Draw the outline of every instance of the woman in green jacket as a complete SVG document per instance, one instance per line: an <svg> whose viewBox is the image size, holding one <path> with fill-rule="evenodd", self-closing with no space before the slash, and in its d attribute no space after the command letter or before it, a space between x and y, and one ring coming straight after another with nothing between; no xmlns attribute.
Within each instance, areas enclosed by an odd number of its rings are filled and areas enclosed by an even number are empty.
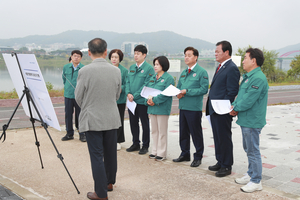
<svg viewBox="0 0 300 200"><path fill-rule="evenodd" d="M123 54L121 50L117 49L112 49L109 54L109 58L114 66L118 67L120 69L121 73L122 80L121 93L119 98L117 101L117 103L120 115L122 126L118 129L117 136L117 150L120 150L121 148L121 143L125 142L124 129L124 115L126 104L126 96L125 91L126 81L128 73L128 70L119 63L123 60Z"/></svg>
<svg viewBox="0 0 300 200"><path fill-rule="evenodd" d="M146 100L148 107L148 114L150 115L151 125L151 131L153 139L152 152L149 156L149 158L155 158L156 161L161 161L166 159L167 149L168 119L171 111L172 101L172 97L165 96L161 94L155 97L151 97ZM164 56L159 56L153 60L154 67L156 76L152 76L146 86L152 88L157 89L162 91L170 85L174 85L174 78L169 74L167 72L169 68L169 63L168 59Z"/></svg>

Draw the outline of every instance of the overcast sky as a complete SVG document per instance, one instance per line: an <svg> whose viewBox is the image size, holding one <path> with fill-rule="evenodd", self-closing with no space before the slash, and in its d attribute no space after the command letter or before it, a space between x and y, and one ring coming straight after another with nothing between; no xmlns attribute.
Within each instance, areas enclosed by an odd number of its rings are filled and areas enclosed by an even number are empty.
<svg viewBox="0 0 300 200"><path fill-rule="evenodd" d="M24 37L30 35L51 35L60 33L69 30L100 30L117 32L122 33L135 33L154 32L164 30L172 31L185 36L201 39L210 42L215 43L221 40L227 40L231 42L234 49L251 45L255 47L264 47L269 50L282 48L286 46L300 43L300 0L184 0L71 0L0 0L1 11L0 14L0 39L5 39L19 37Z"/></svg>

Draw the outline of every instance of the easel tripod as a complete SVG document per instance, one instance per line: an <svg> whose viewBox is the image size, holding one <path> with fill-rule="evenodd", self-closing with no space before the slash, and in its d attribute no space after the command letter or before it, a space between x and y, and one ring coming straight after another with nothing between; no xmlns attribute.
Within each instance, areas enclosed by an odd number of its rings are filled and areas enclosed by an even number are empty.
<svg viewBox="0 0 300 200"><path fill-rule="evenodd" d="M46 131L52 144L55 149L57 153L57 157L60 159L70 178L72 182L78 193L79 195L80 193L68 170L63 160L63 156L59 152L53 140L48 131L48 126L43 120L37 107L27 86L22 72L18 58L16 53L12 53L11 55L16 57L16 58L19 68L23 81L24 85L24 88L23 93L13 113L8 122L8 123L3 125L3 132L1 136L0 135L0 140L1 140L3 136L3 142L5 141L6 137L6 130L8 129L9 125L13 118L21 102L25 95L26 95L27 103L29 109L30 117L30 121L31 121L35 137L35 143L37 147L40 160L42 169L44 168L39 148L40 144L37 138L36 132L35 125L34 126L35 121L39 121ZM33 117L31 105L32 104L40 120L34 119Z"/></svg>

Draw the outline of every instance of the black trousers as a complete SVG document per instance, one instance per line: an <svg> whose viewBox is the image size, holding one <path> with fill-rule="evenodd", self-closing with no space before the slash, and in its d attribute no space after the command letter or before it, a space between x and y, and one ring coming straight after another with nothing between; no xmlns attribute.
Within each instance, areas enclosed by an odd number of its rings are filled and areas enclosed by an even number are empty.
<svg viewBox="0 0 300 200"><path fill-rule="evenodd" d="M103 131L90 131L86 132L86 138L89 152L90 156L92 171L94 182L94 189L99 198L103 198L107 197L107 184L113 184L116 182L117 162L117 129L113 130Z"/></svg>
<svg viewBox="0 0 300 200"><path fill-rule="evenodd" d="M79 125L78 120L81 108L80 110L80 108L74 99L66 98L65 96L65 120L66 130L68 135L72 136L74 135L73 122L73 118L74 108L75 110L75 126L77 129L77 130L79 129Z"/></svg>
<svg viewBox="0 0 300 200"><path fill-rule="evenodd" d="M231 168L233 164L233 151L232 134L231 130L232 124L232 118L233 117L228 114L223 115L219 115L215 113L211 114L210 116L213 133L215 147L215 151L216 159L217 160L219 165L224 168Z"/></svg>
<svg viewBox="0 0 300 200"><path fill-rule="evenodd" d="M117 134L117 143L121 143L125 142L124 129L124 116L126 105L127 104L117 104L120 116L122 126L118 129Z"/></svg>
<svg viewBox="0 0 300 200"><path fill-rule="evenodd" d="M139 135L140 132L139 127L139 119L141 120L143 133L142 142L143 142L143 146L149 148L150 138L149 118L148 116L147 109L148 107L144 105L138 104L135 110L135 115L129 110L128 109L130 121L130 125L133 138L132 140L134 145L138 145L140 144Z"/></svg>
<svg viewBox="0 0 300 200"><path fill-rule="evenodd" d="M190 155L190 135L192 136L192 140L194 144L196 151L194 154L194 159L197 160L201 160L203 156L204 146L203 141L202 124L201 126L202 111L198 111L180 110L179 120L180 122L180 138L181 156L184 156L189 157Z"/></svg>

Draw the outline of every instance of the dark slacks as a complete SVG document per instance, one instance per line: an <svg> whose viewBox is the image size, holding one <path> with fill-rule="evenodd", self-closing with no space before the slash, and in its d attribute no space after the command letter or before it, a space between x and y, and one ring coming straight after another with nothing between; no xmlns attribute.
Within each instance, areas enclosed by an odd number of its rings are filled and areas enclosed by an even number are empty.
<svg viewBox="0 0 300 200"><path fill-rule="evenodd" d="M103 198L107 197L107 188L108 184L113 184L116 182L117 162L117 129L112 130L104 131L90 131L86 132L86 138L89 152L90 156L92 171L94 182L94 189L99 198Z"/></svg>
<svg viewBox="0 0 300 200"><path fill-rule="evenodd" d="M197 160L201 160L203 155L204 148L201 121L202 115L202 111L196 111L180 110L179 120L180 122L180 138L181 156L184 156L189 157L190 155L190 135L192 136L192 140L194 144L196 151L194 154L194 159Z"/></svg>
<svg viewBox="0 0 300 200"><path fill-rule="evenodd" d="M80 110L80 108L74 99L66 98L65 96L65 118L66 130L68 135L72 136L74 135L73 122L73 114L75 108L75 126L79 131L79 125L78 120L81 108Z"/></svg>
<svg viewBox="0 0 300 200"><path fill-rule="evenodd" d="M232 118L233 117L228 114L223 115L219 115L215 113L211 114L210 116L213 133L215 147L215 151L216 159L218 162L218 164L225 168L230 168L230 170L233 163L233 151L232 134L231 130L232 124Z"/></svg>
<svg viewBox="0 0 300 200"><path fill-rule="evenodd" d="M117 104L120 116L122 126L118 129L117 134L117 143L121 143L125 142L124 129L124 116L126 105L127 104Z"/></svg>
<svg viewBox="0 0 300 200"><path fill-rule="evenodd" d="M141 120L143 133L142 142L143 142L143 146L149 148L150 138L149 118L148 116L147 109L148 107L144 105L138 104L135 110L135 115L129 110L128 109L130 121L130 126L133 138L132 140L134 145L138 145L140 144L139 135L140 130L139 129L139 119Z"/></svg>

